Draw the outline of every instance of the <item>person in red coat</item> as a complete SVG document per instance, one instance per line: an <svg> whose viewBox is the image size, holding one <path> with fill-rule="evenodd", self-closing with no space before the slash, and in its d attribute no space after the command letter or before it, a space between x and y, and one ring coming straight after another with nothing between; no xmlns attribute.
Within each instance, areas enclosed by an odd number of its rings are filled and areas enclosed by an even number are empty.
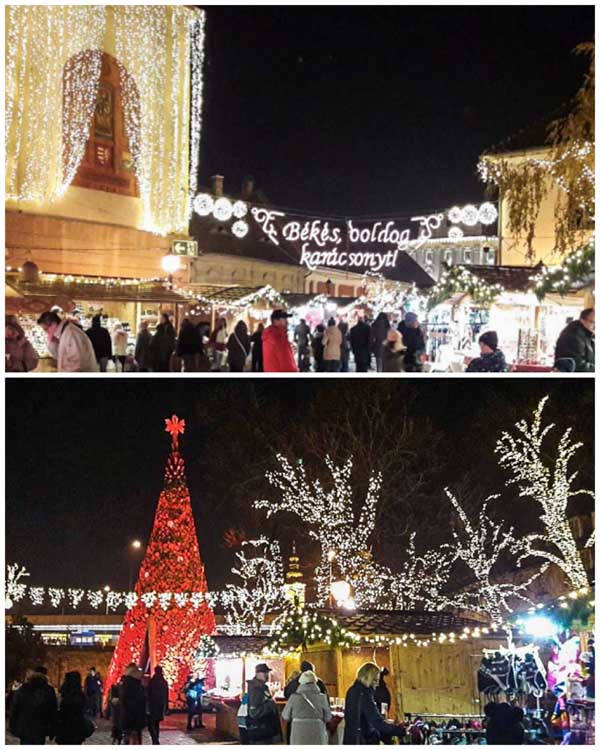
<svg viewBox="0 0 600 750"><path fill-rule="evenodd" d="M264 372L298 372L297 367L291 345L287 336L288 320L292 315L287 313L283 310L275 310L271 315L271 325L266 328L262 334L263 360Z"/></svg>

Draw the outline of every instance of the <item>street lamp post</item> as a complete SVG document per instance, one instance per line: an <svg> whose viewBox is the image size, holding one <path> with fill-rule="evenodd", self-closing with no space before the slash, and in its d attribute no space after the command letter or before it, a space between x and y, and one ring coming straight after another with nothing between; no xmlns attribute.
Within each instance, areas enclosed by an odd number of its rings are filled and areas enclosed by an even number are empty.
<svg viewBox="0 0 600 750"><path fill-rule="evenodd" d="M137 539L130 542L128 549L129 555L129 580L128 591L132 590L133 569L133 565L136 553L141 550L143 545L141 541Z"/></svg>
<svg viewBox="0 0 600 750"><path fill-rule="evenodd" d="M109 585L105 585L103 590L107 595L109 591L110 593L111 588ZM108 615L108 599L109 598L105 597L106 601L106 605L105 614Z"/></svg>

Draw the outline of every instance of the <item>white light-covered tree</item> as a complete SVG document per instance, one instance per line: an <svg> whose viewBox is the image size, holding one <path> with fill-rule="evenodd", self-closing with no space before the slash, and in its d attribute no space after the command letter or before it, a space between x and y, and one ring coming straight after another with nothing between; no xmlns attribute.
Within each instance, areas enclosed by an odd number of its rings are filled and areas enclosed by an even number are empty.
<svg viewBox="0 0 600 750"><path fill-rule="evenodd" d="M531 424L525 418L516 423L518 437L504 431L497 443L495 451L499 456L499 464L509 470L511 475L507 483L518 487L520 497L529 498L541 507L540 521L544 528L543 533L530 534L525 540L520 558L539 557L557 565L564 573L573 588L588 587L588 578L568 518L569 501L579 495L595 496L591 490L575 489L574 484L579 472L571 472L569 463L583 443L572 442L570 427L559 438L554 461L549 462L544 453L544 440L556 425L542 426L543 413L548 397L541 400L533 414Z"/></svg>
<svg viewBox="0 0 600 750"><path fill-rule="evenodd" d="M443 608L446 602L443 590L449 579L452 567L456 559L456 554L454 550L447 546L437 550L428 550L421 555L417 554L415 541L417 532L412 532L406 552L406 559L402 570L397 574L392 576L390 583L394 596L394 607L400 609L411 609L418 605L427 610L438 610Z"/></svg>
<svg viewBox="0 0 600 750"><path fill-rule="evenodd" d="M21 579L31 576L26 568L16 563L12 564L7 564L6 568L5 591L5 606L8 610L12 607L12 603L21 600L25 595L27 591L27 584L23 583Z"/></svg>
<svg viewBox="0 0 600 750"><path fill-rule="evenodd" d="M219 597L226 611L226 632L231 635L252 634L258 633L265 622L265 618L268 613L288 608L289 602L285 595L283 566L279 543L262 537L256 540L243 541L242 545L243 549L236 554L238 561L237 567L232 568L232 572L242 580L241 585L228 584ZM252 550L253 556L247 556L246 550Z"/></svg>
<svg viewBox="0 0 600 750"><path fill-rule="evenodd" d="M453 543L445 546L455 555L455 560L460 560L469 568L475 579L473 587L454 596L445 598L445 606L452 606L487 613L494 625L502 622L505 615L513 611L510 600L519 599L530 604L531 602L523 593L540 574L540 570L521 583L506 583L499 577L498 564L504 555L518 555L522 548L522 541L515 538L513 526L505 530L502 523L491 518L488 514L489 503L500 495L489 496L483 503L476 523L471 522L455 496L446 488L446 493L460 520L461 528L453 531Z"/></svg>

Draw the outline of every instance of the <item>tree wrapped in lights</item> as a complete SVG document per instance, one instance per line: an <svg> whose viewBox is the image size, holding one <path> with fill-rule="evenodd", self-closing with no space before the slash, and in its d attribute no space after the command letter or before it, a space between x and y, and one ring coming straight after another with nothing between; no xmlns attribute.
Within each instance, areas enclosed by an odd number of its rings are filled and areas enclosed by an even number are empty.
<svg viewBox="0 0 600 750"><path fill-rule="evenodd" d="M284 617L279 619L272 629L267 649L274 653L287 653L292 650L303 649L310 645L317 643L323 643L333 647L348 648L359 645L360 641L359 636L341 627L336 620L315 611L309 611L303 608L296 608Z"/></svg>
<svg viewBox="0 0 600 750"><path fill-rule="evenodd" d="M573 442L571 437L572 429L568 428L561 436L558 442L556 459L549 466L544 449L544 441L555 425L542 426L543 411L548 399L547 395L539 403L534 413L531 423L524 419L515 424L520 435L516 437L504 431L497 443L495 451L499 456L499 464L509 470L511 476L507 483L518 487L520 497L531 499L541 507L540 520L544 528L544 533L530 534L524 541L524 547L520 559L528 557L539 557L557 565L564 573L572 586L577 589L587 587L588 579L568 518L568 507L570 499L580 495L594 496L593 491L573 488L578 472L570 472L569 463L583 443Z"/></svg>
<svg viewBox="0 0 600 750"><path fill-rule="evenodd" d="M215 617L206 600L207 586L203 565L201 561L189 493L186 483L184 461L179 452L178 437L184 432L185 422L174 416L166 421L166 430L171 436L171 449L165 472L165 485L159 499L150 539L135 588L137 603L127 611L105 682L105 696L121 677L130 661L145 667L149 660L152 668L160 664L169 683L171 700L176 698L193 664L200 637L215 633ZM202 595L196 607L190 599L176 601L173 592L195 592ZM146 604L147 600L158 602L150 611Z"/></svg>
<svg viewBox="0 0 600 750"><path fill-rule="evenodd" d="M460 560L466 565L475 577L475 584L472 590L466 591L446 600L446 605L465 608L487 613L494 625L501 624L504 614L514 611L508 601L516 598L528 603L531 602L523 593L539 575L539 571L526 580L518 584L496 581L497 566L503 554L518 554L522 547L521 541L515 538L513 526L506 531L502 524L490 518L488 514L488 504L499 495L492 495L484 501L476 524L470 521L457 499L447 488L446 493L459 518L462 528L458 531L453 531L453 544L449 545L455 560Z"/></svg>
<svg viewBox="0 0 600 750"><path fill-rule="evenodd" d="M321 558L315 573L318 603L323 606L329 597L330 555L335 557L336 564L342 575L353 587L356 601L359 606L366 606L377 594L366 581L370 576L363 574L375 564L367 560L366 565L360 563L361 554L369 553L369 539L375 526L375 513L382 479L380 474L370 475L367 492L357 520L354 513L351 483L352 457L343 466L336 466L328 455L325 462L331 476L331 486L326 490L319 480L310 481L301 462L294 466L283 455L277 454L280 470L267 472L267 481L281 493L277 500L259 500L254 503L256 508L266 508L268 517L278 512L287 511L297 515L308 527L310 536L319 542L321 553ZM379 571L375 571L374 580L380 580Z"/></svg>
<svg viewBox="0 0 600 750"><path fill-rule="evenodd" d="M229 634L259 634L267 613L284 609L290 604L285 595L283 565L279 543L262 537L260 539L241 542L244 548L254 548L256 555L248 558L244 549L236 554L238 561L237 567L232 568L232 572L242 579L242 585L228 584L220 597L226 611L226 629Z"/></svg>
<svg viewBox="0 0 600 750"><path fill-rule="evenodd" d="M595 216L595 71L593 43L579 45L574 52L588 55L590 62L588 72L568 113L550 124L547 135L549 154L544 158L534 154L518 161L487 155L481 159L478 168L482 180L490 186L500 190L506 209L509 228L516 238L525 237L530 257L534 257L535 228L542 202L554 186L558 187L557 197L554 209L555 247L562 255L585 242L587 231L586 224Z"/></svg>
<svg viewBox="0 0 600 750"><path fill-rule="evenodd" d="M21 579L31 576L26 568L16 563L6 565L5 594L5 608L10 609L14 602L23 599L27 591L27 585Z"/></svg>
<svg viewBox="0 0 600 750"><path fill-rule="evenodd" d="M403 568L398 574L390 576L389 583L393 596L393 606L398 609L412 609L418 604L427 610L438 610L443 608L447 601L442 591L450 578L451 570L456 558L455 551L447 547L443 547L438 550L428 550L422 555L417 554L415 541L417 532L413 532L410 537Z"/></svg>

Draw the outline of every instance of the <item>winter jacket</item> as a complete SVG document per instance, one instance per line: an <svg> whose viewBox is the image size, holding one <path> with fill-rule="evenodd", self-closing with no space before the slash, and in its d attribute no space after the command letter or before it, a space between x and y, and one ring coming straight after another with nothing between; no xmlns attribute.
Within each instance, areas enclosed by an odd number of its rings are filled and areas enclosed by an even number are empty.
<svg viewBox="0 0 600 750"><path fill-rule="evenodd" d="M250 338L252 345L252 355L253 371L263 372L263 361L262 338L262 332L258 330L254 332Z"/></svg>
<svg viewBox="0 0 600 750"><path fill-rule="evenodd" d="M122 329L117 329L114 333L114 352L115 356L120 357L125 357L127 354L128 339L128 335L125 330L121 328Z"/></svg>
<svg viewBox="0 0 600 750"><path fill-rule="evenodd" d="M34 370L37 366L39 360L39 356L30 342L26 337L15 339L5 339L5 354L9 355L6 359L6 372L28 372Z"/></svg>
<svg viewBox="0 0 600 750"><path fill-rule="evenodd" d="M87 335L77 324L70 321L65 320L60 323L52 339L48 343L48 348L51 355L57 362L57 371L62 372L98 372L98 367L95 353L91 342Z"/></svg>
<svg viewBox="0 0 600 750"><path fill-rule="evenodd" d="M583 326L581 322L578 320L571 322L564 328L556 342L555 355L555 359L566 358L571 358L575 360L575 372L595 372L595 339L594 334Z"/></svg>
<svg viewBox="0 0 600 750"><path fill-rule="evenodd" d="M197 328L190 323L181 327L177 343L176 352L178 356L192 355L201 353L203 350L203 346L200 334Z"/></svg>
<svg viewBox="0 0 600 750"><path fill-rule="evenodd" d="M374 698L374 688L368 688L357 680L347 692L345 702L345 724L343 745L368 744L378 744L381 737L389 737L393 736L402 737L406 734L403 727L387 723L385 721L377 709Z"/></svg>
<svg viewBox="0 0 600 750"><path fill-rule="evenodd" d="M169 688L168 684L164 677L159 674L155 674L150 680L147 691L148 703L148 712L150 717L154 720L162 721L168 708Z"/></svg>
<svg viewBox="0 0 600 750"><path fill-rule="evenodd" d="M171 323L165 324L160 323L157 327L151 342L150 348L152 367L155 371L168 371L170 359L175 347L175 330Z"/></svg>
<svg viewBox="0 0 600 750"><path fill-rule="evenodd" d="M397 348L397 342L390 343L388 340L382 347L382 372L400 372L404 370L405 350L404 348Z"/></svg>
<svg viewBox="0 0 600 750"><path fill-rule="evenodd" d="M389 709L391 705L391 695L389 690L384 680L383 674L381 675L377 686L374 690L374 700L379 711L383 703L385 703Z"/></svg>
<svg viewBox="0 0 600 750"><path fill-rule="evenodd" d="M235 330L230 336L227 343L229 368L233 372L243 372L246 359L250 353L251 349L250 339L245 328L241 329L236 326Z"/></svg>
<svg viewBox="0 0 600 750"><path fill-rule="evenodd" d="M312 337L312 346L313 354L315 361L316 371L322 371L323 358L324 350L324 333L316 329Z"/></svg>
<svg viewBox="0 0 600 750"><path fill-rule="evenodd" d="M295 330L294 334L295 340L297 343L299 350L305 350L309 347L310 343L310 330L307 324L298 324Z"/></svg>
<svg viewBox="0 0 600 750"><path fill-rule="evenodd" d="M95 354L98 361L103 358L108 358L112 357L112 343L110 334L106 328L102 327L100 321L93 320L91 328L86 331L86 333L92 344Z"/></svg>
<svg viewBox="0 0 600 750"><path fill-rule="evenodd" d="M287 700L298 690L299 684L299 677L296 677L288 682L284 689L284 696ZM324 683L321 679L317 679L316 684L319 690L327 699L329 705L329 698L327 689Z"/></svg>
<svg viewBox="0 0 600 750"><path fill-rule="evenodd" d="M343 341L342 333L337 325L329 325L326 329L323 339L324 348L323 357L324 361L341 361L341 349Z"/></svg>
<svg viewBox="0 0 600 750"><path fill-rule="evenodd" d="M488 745L519 745L524 744L524 727L520 720L520 713L513 707L505 703L499 703L496 707L494 713L486 722L486 741Z"/></svg>
<svg viewBox="0 0 600 750"><path fill-rule="evenodd" d="M370 327L365 321L359 320L357 324L350 329L349 335L351 348L353 353L356 365L358 371L365 371L368 367L371 356L370 345Z"/></svg>
<svg viewBox="0 0 600 750"><path fill-rule="evenodd" d="M141 370L149 370L152 364L150 350L151 350L152 334L147 330L143 330L138 333L136 344L134 357L138 365Z"/></svg>
<svg viewBox="0 0 600 750"><path fill-rule="evenodd" d="M57 744L82 744L85 739L89 736L89 731L91 728L89 720L85 716L86 704L87 706L86 698L83 692L77 693L68 693L62 697L58 714L56 737Z"/></svg>
<svg viewBox="0 0 600 750"><path fill-rule="evenodd" d="M501 350L497 349L492 352L473 359L468 366L466 372L470 373L499 372L507 372L508 370L507 364L504 355Z"/></svg>
<svg viewBox="0 0 600 750"><path fill-rule="evenodd" d="M264 372L297 372L298 370L290 343L289 342L286 329L275 325L270 325L262 333L263 360Z"/></svg>
<svg viewBox="0 0 600 750"><path fill-rule="evenodd" d="M381 357L383 344L386 340L388 331L390 327L389 323L385 317L378 317L371 327L370 330L370 347L371 351L377 358Z"/></svg>
<svg viewBox="0 0 600 750"><path fill-rule="evenodd" d="M421 355L425 353L425 338L423 332L420 327L414 328L407 326L405 321L401 321L398 328L403 338L403 343L406 349L405 362L405 367L407 371L420 371L422 367L420 360Z"/></svg>
<svg viewBox="0 0 600 750"><path fill-rule="evenodd" d="M27 681L14 695L9 723L11 733L21 739L44 743L45 737L53 738L56 732L57 710L57 701L55 691L48 683L47 677L42 674L35 673Z"/></svg>
<svg viewBox="0 0 600 750"><path fill-rule="evenodd" d="M282 718L292 722L290 744L295 745L328 745L328 739L326 724L332 717L327 697L320 690L317 683L298 685L297 690L290 697L282 713Z"/></svg>
<svg viewBox="0 0 600 750"><path fill-rule="evenodd" d="M278 741L282 735L278 708L272 697L267 684L257 679L247 680L248 704L247 726L249 739L251 744L260 744Z"/></svg>
<svg viewBox="0 0 600 750"><path fill-rule="evenodd" d="M122 730L126 732L140 730L145 726L146 703L145 692L141 680L131 676L126 676L122 678L121 693L121 724Z"/></svg>
<svg viewBox="0 0 600 750"><path fill-rule="evenodd" d="M85 679L84 687L86 696L91 696L97 693L102 693L102 680L96 675L90 675L88 674Z"/></svg>

